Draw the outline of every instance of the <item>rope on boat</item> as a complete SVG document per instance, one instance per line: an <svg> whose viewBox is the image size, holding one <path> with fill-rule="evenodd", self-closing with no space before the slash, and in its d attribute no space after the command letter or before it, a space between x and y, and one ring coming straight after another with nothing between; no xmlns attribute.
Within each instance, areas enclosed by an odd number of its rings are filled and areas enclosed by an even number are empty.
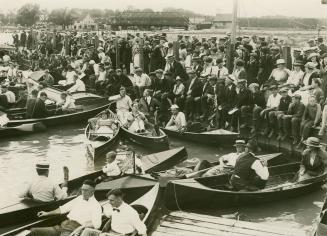
<svg viewBox="0 0 327 236"><path fill-rule="evenodd" d="M174 188L174 192L175 202L177 207L179 211L183 211L180 206L178 202L176 189L175 184L173 184Z"/></svg>

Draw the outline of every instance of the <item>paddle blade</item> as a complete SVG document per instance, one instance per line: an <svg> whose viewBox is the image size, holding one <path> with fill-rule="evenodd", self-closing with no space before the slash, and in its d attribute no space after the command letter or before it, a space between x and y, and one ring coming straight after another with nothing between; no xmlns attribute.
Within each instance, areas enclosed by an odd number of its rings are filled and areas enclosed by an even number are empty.
<svg viewBox="0 0 327 236"><path fill-rule="evenodd" d="M64 166L63 169L64 176L64 180L62 185L63 187L67 187L69 178L69 170L67 166Z"/></svg>

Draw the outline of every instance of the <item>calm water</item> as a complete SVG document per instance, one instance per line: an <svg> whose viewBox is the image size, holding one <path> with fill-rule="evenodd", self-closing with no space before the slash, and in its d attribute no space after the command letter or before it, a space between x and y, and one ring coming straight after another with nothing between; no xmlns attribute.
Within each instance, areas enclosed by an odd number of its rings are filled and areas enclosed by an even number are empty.
<svg viewBox="0 0 327 236"><path fill-rule="evenodd" d="M18 191L24 183L36 176L35 169L35 163L40 160L48 160L50 163L50 176L59 183L63 178L62 167L65 165L69 167L71 177L77 177L91 171L101 168L105 160L100 160L95 164L86 155L82 125L74 125L61 128L51 129L44 133L21 137L10 140L0 141L0 190L2 194L0 196L0 207L16 200ZM255 222L263 222L277 226L290 226L307 229L310 229L312 223L318 214L325 194L325 189L299 197L279 202L268 203L264 205L245 207L238 209L229 209L221 211L206 211L200 212L216 215L229 215L238 212L245 216L246 219ZM216 156L231 151L211 147L195 145L194 143L187 143L176 140L171 140L171 147L186 146L189 154L189 158L202 158L212 160L216 159ZM147 153L146 150L135 147L136 150L143 153Z"/></svg>

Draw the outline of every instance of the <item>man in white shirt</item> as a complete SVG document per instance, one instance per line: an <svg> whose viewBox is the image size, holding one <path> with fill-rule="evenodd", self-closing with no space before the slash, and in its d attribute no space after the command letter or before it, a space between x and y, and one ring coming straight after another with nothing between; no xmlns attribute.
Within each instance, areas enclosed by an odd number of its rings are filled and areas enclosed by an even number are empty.
<svg viewBox="0 0 327 236"><path fill-rule="evenodd" d="M133 85L134 85L136 89L138 94L141 95L143 94L144 89L150 86L151 85L151 81L148 75L142 72L144 71L140 68L136 68L138 69L135 69L135 73L133 79Z"/></svg>
<svg viewBox="0 0 327 236"><path fill-rule="evenodd" d="M76 110L75 102L73 98L69 96L68 95L68 94L64 92L65 93L61 93L60 98L61 96L61 102L60 100L57 104L57 111L62 111L64 114L69 113L75 112Z"/></svg>
<svg viewBox="0 0 327 236"><path fill-rule="evenodd" d="M69 236L72 232L76 233L81 232L85 227L99 229L101 225L102 210L100 203L94 198L95 185L94 181L90 180L85 180L81 188L82 194L74 199L54 210L48 212L42 211L38 213L38 217L45 217L47 216L64 214L68 213L67 219L60 224L52 227L48 227L32 228L30 235L35 236Z"/></svg>
<svg viewBox="0 0 327 236"><path fill-rule="evenodd" d="M67 196L67 188L60 188L58 184L56 184L48 177L49 173L49 169L50 165L47 163L40 163L36 164L36 169L38 176L38 177L24 187L22 191L20 192L19 197L24 198L31 199L36 201L47 202L52 202L52 201L65 199Z"/></svg>
<svg viewBox="0 0 327 236"><path fill-rule="evenodd" d="M127 123L127 119L129 115L129 110L130 110L132 106L132 102L131 98L127 95L126 94L126 89L123 87L121 87L120 90L120 94L118 95L113 96L109 97L109 101L111 101L116 102L117 114L118 118L122 124L123 125L125 125Z"/></svg>
<svg viewBox="0 0 327 236"><path fill-rule="evenodd" d="M238 157L235 165L233 174L230 180L231 185L237 190L242 190L255 191L259 189L263 189L264 188L269 177L269 173L266 161L260 161L253 153L256 149L256 145L253 141L249 141L246 146L244 153Z"/></svg>
<svg viewBox="0 0 327 236"><path fill-rule="evenodd" d="M112 189L107 195L108 203L103 206L104 211L104 215L110 219L106 224L102 230L102 231L91 229L85 229L81 235L82 236L93 236L104 235L102 236L109 235L130 235L137 231L137 235L146 236L147 234L147 229L145 224L140 218L141 214L145 214L145 212L140 212L140 215L133 207L127 204L123 200L123 192L119 189Z"/></svg>
<svg viewBox="0 0 327 236"><path fill-rule="evenodd" d="M186 126L187 126L185 117L184 113L179 111L179 107L175 104L171 106L171 110L172 114L171 118L168 123L167 123L165 128L170 130L182 132L186 131Z"/></svg>
<svg viewBox="0 0 327 236"><path fill-rule="evenodd" d="M86 91L85 85L83 81L81 80L77 74L75 74L74 77L74 82L75 84L67 90L69 93L78 92L82 92Z"/></svg>
<svg viewBox="0 0 327 236"><path fill-rule="evenodd" d="M217 78L226 78L229 74L228 70L224 65L224 63L223 58L220 57L216 59L216 63L218 68L217 74Z"/></svg>
<svg viewBox="0 0 327 236"><path fill-rule="evenodd" d="M282 97L278 92L278 87L277 85L274 85L270 86L269 90L271 90L271 93L268 98L267 105L266 103L266 108L261 111L260 113L260 117L265 120L266 124L266 128L263 134L265 136L267 136L269 133L272 127L270 127L270 124L274 123L275 114L274 111L276 111L280 103L281 97Z"/></svg>

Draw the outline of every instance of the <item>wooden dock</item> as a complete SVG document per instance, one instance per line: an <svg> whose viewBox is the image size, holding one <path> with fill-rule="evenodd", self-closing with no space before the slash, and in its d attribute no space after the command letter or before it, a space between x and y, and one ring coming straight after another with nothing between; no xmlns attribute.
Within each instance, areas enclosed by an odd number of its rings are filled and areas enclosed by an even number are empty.
<svg viewBox="0 0 327 236"><path fill-rule="evenodd" d="M270 236L305 236L307 232L295 228L273 227L265 224L248 222L206 215L184 212L172 212L162 218L156 230L150 235L155 236L214 236L212 235L221 236Z"/></svg>

